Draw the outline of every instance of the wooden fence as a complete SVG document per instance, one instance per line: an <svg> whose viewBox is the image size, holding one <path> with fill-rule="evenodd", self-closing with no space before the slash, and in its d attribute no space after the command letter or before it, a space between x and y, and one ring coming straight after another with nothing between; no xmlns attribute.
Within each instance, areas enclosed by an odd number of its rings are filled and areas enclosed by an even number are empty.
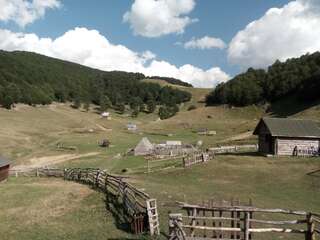
<svg viewBox="0 0 320 240"><path fill-rule="evenodd" d="M211 151L207 152L197 152L192 154L186 155L188 156L183 157L183 164L184 168L190 167L191 166L195 164L204 163L209 161L213 159L214 157L214 153Z"/></svg>
<svg viewBox="0 0 320 240"><path fill-rule="evenodd" d="M192 153L180 155L181 156L175 156L164 158L154 158L151 156L145 158L147 162L147 163L146 167L142 168L138 168L141 170L148 173L171 169L174 168L187 168L195 164L198 164L207 162L213 159L214 157L214 153L210 151L208 152L202 152L198 151Z"/></svg>
<svg viewBox="0 0 320 240"><path fill-rule="evenodd" d="M19 176L24 177L54 177L63 178L64 176L64 171L63 169L55 168L26 168L22 169L10 169L9 173L11 177L12 176L19 177Z"/></svg>
<svg viewBox="0 0 320 240"><path fill-rule="evenodd" d="M227 146L223 146L210 148L208 149L216 154L231 153L239 152L250 151L257 151L258 149L258 144L254 144L250 145L241 145Z"/></svg>
<svg viewBox="0 0 320 240"><path fill-rule="evenodd" d="M307 240L313 240L320 239L320 215L302 211L295 211L279 209L262 209L251 207L234 206L224 207L210 207L186 204L182 204L182 209L186 211L188 215L178 214L169 214L169 229L170 239L184 240L185 239L240 239L245 240L254 239L256 234L266 233L287 234L300 234ZM286 216L287 220L273 220L280 216ZM257 219L253 216L258 216L262 219ZM293 219L294 216L299 219Z"/></svg>
<svg viewBox="0 0 320 240"><path fill-rule="evenodd" d="M149 231L151 235L156 235L160 234L157 208L153 207L157 204L155 199L151 199L149 195L138 189L126 181L126 177L112 175L103 170L91 168L72 168L68 169L48 168L35 168L37 169L10 170L10 175L18 177L20 176L35 177L58 177L70 181L74 181L89 185L95 189L100 191L106 194L106 206L108 210L110 210L115 218L118 225L127 224L133 233L138 234ZM153 204L152 209L148 209L151 201ZM150 222L149 219L153 219L153 222Z"/></svg>

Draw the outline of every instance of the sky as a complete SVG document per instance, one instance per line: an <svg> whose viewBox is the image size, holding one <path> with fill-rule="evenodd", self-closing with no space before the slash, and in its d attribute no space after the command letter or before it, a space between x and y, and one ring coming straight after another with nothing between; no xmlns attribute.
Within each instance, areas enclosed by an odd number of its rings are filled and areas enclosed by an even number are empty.
<svg viewBox="0 0 320 240"><path fill-rule="evenodd" d="M117 70L143 73L148 76L164 76L177 78L199 87L212 88L221 82L225 82L250 67L259 68L266 68L276 60L284 61L289 58L295 57L320 50L320 0L195 0L52 0L0 0L0 49L9 51L20 50L34 52L108 71Z"/></svg>

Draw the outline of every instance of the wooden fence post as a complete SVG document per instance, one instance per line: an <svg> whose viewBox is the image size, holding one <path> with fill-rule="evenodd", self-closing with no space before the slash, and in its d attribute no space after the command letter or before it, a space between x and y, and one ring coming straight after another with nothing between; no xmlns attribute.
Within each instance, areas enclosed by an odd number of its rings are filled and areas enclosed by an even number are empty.
<svg viewBox="0 0 320 240"><path fill-rule="evenodd" d="M193 215L194 218L192 218L192 226L195 227L196 226L196 222L197 210L195 207L193 210L192 216ZM195 235L195 228L192 228L191 231L191 237L194 237Z"/></svg>
<svg viewBox="0 0 320 240"><path fill-rule="evenodd" d="M249 240L250 232L250 214L249 212L245 212L244 225L244 240Z"/></svg>
<svg viewBox="0 0 320 240"><path fill-rule="evenodd" d="M314 240L316 239L315 232L315 224L311 213L310 212L307 216L307 227L306 240Z"/></svg>

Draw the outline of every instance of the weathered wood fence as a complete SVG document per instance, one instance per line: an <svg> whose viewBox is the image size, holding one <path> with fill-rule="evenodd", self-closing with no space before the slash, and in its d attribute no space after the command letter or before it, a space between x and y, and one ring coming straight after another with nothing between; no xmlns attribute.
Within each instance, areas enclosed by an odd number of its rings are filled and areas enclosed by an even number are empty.
<svg viewBox="0 0 320 240"><path fill-rule="evenodd" d="M25 168L21 169L10 169L9 173L11 176L20 177L18 176L25 177L54 177L63 178L64 176L64 169L54 168Z"/></svg>
<svg viewBox="0 0 320 240"><path fill-rule="evenodd" d="M216 154L231 153L247 151L257 151L258 149L258 144L253 144L251 145L240 145L228 146L224 146L209 148L209 150L214 152Z"/></svg>
<svg viewBox="0 0 320 240"><path fill-rule="evenodd" d="M255 234L267 233L286 234L300 234L307 240L313 240L320 239L320 215L302 211L295 211L279 209L263 209L251 207L234 206L224 207L210 207L186 204L182 204L182 209L186 211L186 215L180 214L169 214L169 231L170 239L184 240L185 239L241 239L245 240L254 239ZM286 216L287 220L273 220L280 216ZM260 220L253 216L261 216ZM292 219L293 216L299 219ZM268 220L264 218L269 217Z"/></svg>
<svg viewBox="0 0 320 240"><path fill-rule="evenodd" d="M211 151L205 152L197 151L195 152L178 156L174 156L160 159L151 157L150 156L146 158L147 164L146 169L144 168L143 170L148 173L158 171L165 170L173 168L187 168L195 164L198 164L207 162L213 159L215 154Z"/></svg>
<svg viewBox="0 0 320 240"><path fill-rule="evenodd" d="M209 152L196 152L192 154L186 155L188 156L183 157L183 164L184 168L186 168L196 164L203 163L207 162L213 159L214 157L214 153L211 151L207 151Z"/></svg>
<svg viewBox="0 0 320 240"><path fill-rule="evenodd" d="M150 196L132 185L126 181L126 177L112 175L103 170L91 168L72 168L68 169L48 168L37 168L35 169L11 170L10 174L17 177L22 176L33 177L54 177L63 178L69 181L74 181L88 185L106 194L106 208L111 211L119 225L128 224L131 231L136 234L140 234L149 231L151 235L156 235L160 234L157 208L155 199L150 198Z"/></svg>

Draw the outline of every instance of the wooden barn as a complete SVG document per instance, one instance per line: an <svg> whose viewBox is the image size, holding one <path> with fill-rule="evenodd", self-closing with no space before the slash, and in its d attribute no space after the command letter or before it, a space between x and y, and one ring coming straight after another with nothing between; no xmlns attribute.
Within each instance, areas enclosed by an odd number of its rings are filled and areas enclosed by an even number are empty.
<svg viewBox="0 0 320 240"><path fill-rule="evenodd" d="M0 182L8 178L10 165L10 161L9 161L5 159L0 157Z"/></svg>
<svg viewBox="0 0 320 240"><path fill-rule="evenodd" d="M319 154L320 129L318 123L314 121L310 120L304 120L284 118L262 118L255 129L253 134L258 136L259 148L259 152L266 155L293 156L314 156Z"/></svg>

